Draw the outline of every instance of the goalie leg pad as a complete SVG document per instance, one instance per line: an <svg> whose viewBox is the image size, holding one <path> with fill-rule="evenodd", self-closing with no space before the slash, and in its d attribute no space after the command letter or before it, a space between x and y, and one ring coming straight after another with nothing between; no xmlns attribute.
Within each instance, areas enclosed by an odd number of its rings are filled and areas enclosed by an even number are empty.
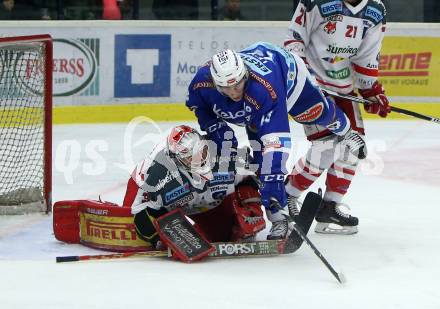
<svg viewBox="0 0 440 309"><path fill-rule="evenodd" d="M68 243L72 243L76 244L80 243L80 221L79 208L81 204L81 201L61 201L55 203L53 207L53 228L54 234L56 239Z"/></svg>
<svg viewBox="0 0 440 309"><path fill-rule="evenodd" d="M54 206L53 223L53 227L55 236L58 240L70 243L80 243L86 246L98 249L121 252L141 251L152 250L151 243L145 241L138 236L136 232L130 207L121 207L113 203L91 200L67 200L56 202Z"/></svg>

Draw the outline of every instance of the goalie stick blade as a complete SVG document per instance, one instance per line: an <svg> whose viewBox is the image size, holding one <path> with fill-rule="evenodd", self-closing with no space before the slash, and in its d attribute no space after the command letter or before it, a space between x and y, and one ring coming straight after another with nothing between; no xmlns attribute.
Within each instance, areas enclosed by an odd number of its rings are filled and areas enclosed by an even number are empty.
<svg viewBox="0 0 440 309"><path fill-rule="evenodd" d="M299 226L305 234L307 234L311 226L322 201L322 197L318 194L313 192L309 192L304 200L301 210L295 221L298 227ZM301 246L304 240L293 230L288 239L286 246L286 253L292 253L298 250Z"/></svg>

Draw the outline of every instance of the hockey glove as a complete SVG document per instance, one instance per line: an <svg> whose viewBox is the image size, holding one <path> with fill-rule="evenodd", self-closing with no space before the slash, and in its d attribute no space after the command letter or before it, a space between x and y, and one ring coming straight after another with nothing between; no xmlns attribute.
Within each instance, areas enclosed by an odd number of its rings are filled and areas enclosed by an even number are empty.
<svg viewBox="0 0 440 309"><path fill-rule="evenodd" d="M218 148L218 153L221 153L222 146L228 146L236 149L238 144L238 143L233 130L223 121L217 121L213 123L208 125L203 129L208 133L208 138L216 143Z"/></svg>
<svg viewBox="0 0 440 309"><path fill-rule="evenodd" d="M279 210L277 209L271 209L271 199L275 199L283 209L287 204L287 198L284 183L284 174L276 174L274 175L260 175L261 187L260 186L261 201L263 205L266 209L270 209L273 214Z"/></svg>
<svg viewBox="0 0 440 309"><path fill-rule="evenodd" d="M366 112L374 114L378 114L380 117L385 118L391 110L388 99L385 95L385 92L381 84L377 80L370 89L359 89L359 92L363 98L367 99L373 102L372 104L367 104L363 106Z"/></svg>

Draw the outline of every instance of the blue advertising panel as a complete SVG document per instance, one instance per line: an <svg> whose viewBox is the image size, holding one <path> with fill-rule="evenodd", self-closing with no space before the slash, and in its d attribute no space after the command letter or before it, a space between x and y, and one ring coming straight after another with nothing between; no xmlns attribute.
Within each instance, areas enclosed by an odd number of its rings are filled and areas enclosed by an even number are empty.
<svg viewBox="0 0 440 309"><path fill-rule="evenodd" d="M171 35L135 35L115 35L115 62L114 95L116 98L139 97L170 97L171 65Z"/></svg>

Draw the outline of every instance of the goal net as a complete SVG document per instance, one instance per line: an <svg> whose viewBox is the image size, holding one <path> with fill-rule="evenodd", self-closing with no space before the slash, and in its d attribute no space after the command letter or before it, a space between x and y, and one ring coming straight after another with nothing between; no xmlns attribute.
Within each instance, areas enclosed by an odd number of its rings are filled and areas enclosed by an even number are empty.
<svg viewBox="0 0 440 309"><path fill-rule="evenodd" d="M52 41L49 35L28 36L0 38L0 214L18 214L42 211L49 212L51 208L51 173L52 105Z"/></svg>

